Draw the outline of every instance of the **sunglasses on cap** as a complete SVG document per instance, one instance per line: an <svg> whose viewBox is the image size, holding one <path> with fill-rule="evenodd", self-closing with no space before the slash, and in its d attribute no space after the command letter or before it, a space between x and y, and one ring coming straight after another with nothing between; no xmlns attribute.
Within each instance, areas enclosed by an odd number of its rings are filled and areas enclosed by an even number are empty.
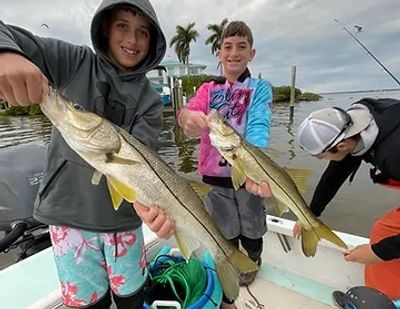
<svg viewBox="0 0 400 309"><path fill-rule="evenodd" d="M342 129L341 130L333 140L317 155L327 152L336 145L336 142L339 137L353 124L353 122L350 116L346 111L341 108L337 107L331 107L334 109L338 111L342 116L345 121L345 123Z"/></svg>

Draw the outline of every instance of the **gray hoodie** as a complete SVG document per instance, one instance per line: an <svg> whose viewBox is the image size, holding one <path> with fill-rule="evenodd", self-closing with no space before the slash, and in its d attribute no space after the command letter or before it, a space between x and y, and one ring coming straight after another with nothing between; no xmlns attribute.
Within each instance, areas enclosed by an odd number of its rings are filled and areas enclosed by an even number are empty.
<svg viewBox="0 0 400 309"><path fill-rule="evenodd" d="M24 55L40 68L51 84L57 88L68 98L122 127L150 147L155 147L162 123L162 113L163 105L160 97L144 74L159 64L165 54L166 42L151 4L146 0L120 1L106 0L101 3L92 20L91 35L95 53L88 46L77 46L55 39L38 37L21 28L0 23L0 51L12 51ZM117 212L113 209L104 176L98 186L90 184L94 169L79 157L65 142L57 130L53 128L43 179L39 188L35 204L34 218L44 223L86 229L101 232L114 232L135 229L141 224L130 203L124 202ZM154 28L151 34L151 46L147 56L133 73L120 72L106 54L107 42L102 30L102 24L110 10L118 4L131 4L146 14Z"/></svg>

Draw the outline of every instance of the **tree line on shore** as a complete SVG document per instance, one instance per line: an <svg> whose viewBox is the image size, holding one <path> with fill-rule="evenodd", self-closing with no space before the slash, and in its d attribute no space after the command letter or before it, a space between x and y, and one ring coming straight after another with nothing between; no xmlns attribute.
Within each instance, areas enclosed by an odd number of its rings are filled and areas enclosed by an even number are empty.
<svg viewBox="0 0 400 309"><path fill-rule="evenodd" d="M33 116L42 114L39 105L35 105L27 106L22 107L10 106L6 108L5 102L0 99L0 115L5 116L16 116L29 115ZM191 98L194 94L196 89L203 83L211 79L213 77L205 75L199 76L185 76L181 77L182 83L183 91L187 98ZM291 86L273 86L273 103L284 103L290 101L290 96ZM299 88L295 88L295 98L296 102L303 101L318 101L321 97L320 95L309 92L302 92Z"/></svg>
<svg viewBox="0 0 400 309"><path fill-rule="evenodd" d="M185 76L179 77L182 81L183 92L188 98L194 95L195 90L203 83L208 81L215 76L203 75L199 75L197 76ZM272 86L273 94L273 103L282 103L290 101L290 97L291 87L289 86ZM295 98L296 102L303 101L317 101L322 97L319 95L314 93L308 92L302 92L299 88L295 88Z"/></svg>

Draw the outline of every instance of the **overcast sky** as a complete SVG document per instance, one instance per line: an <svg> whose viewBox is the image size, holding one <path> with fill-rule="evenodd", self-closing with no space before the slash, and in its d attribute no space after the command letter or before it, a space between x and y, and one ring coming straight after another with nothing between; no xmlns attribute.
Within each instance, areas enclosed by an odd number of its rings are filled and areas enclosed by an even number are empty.
<svg viewBox="0 0 400 309"><path fill-rule="evenodd" d="M322 92L366 89L399 88L398 84L344 31L342 27L332 20L337 19L350 31L400 80L400 0L394 0L200 0L153 0L152 2L169 43L175 32L176 25L186 26L189 22L195 22L195 27L201 36L192 44L190 61L207 65L207 73L216 74L216 59L211 54L210 45L205 45L205 41L211 33L207 29L208 24L220 23L224 17L230 20L244 20L253 30L255 39L256 57L249 67L254 77L260 73L275 86L290 84L291 64L297 65L297 86L304 91ZM96 0L0 0L0 19L7 23L19 25L37 34L54 37L75 43L90 45L89 29L91 18L100 1ZM169 48L165 60L177 60L173 49ZM362 31L356 34L355 25L362 26ZM44 22L49 28L42 26Z"/></svg>

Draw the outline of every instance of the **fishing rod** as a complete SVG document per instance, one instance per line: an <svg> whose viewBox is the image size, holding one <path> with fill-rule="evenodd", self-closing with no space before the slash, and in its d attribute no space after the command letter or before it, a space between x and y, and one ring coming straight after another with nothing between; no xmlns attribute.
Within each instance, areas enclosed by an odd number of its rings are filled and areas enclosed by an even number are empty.
<svg viewBox="0 0 400 309"><path fill-rule="evenodd" d="M365 51L383 68L396 82L400 87L400 81L383 65L376 56L372 54L364 44L351 32L344 26L342 24L338 19L334 19L334 21L338 23L357 43L361 46L362 46ZM361 31L361 27L357 28L360 29L357 31Z"/></svg>

